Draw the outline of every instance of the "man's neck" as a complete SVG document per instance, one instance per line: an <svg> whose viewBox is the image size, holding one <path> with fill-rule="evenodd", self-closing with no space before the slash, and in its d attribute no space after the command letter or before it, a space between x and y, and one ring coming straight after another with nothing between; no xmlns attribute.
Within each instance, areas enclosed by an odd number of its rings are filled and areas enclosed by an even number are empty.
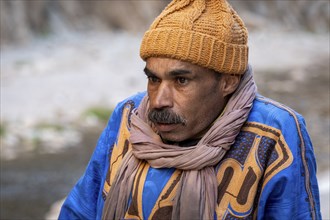
<svg viewBox="0 0 330 220"><path fill-rule="evenodd" d="M164 143L167 144L172 145L176 145L182 147L189 147L197 145L197 144L201 138L197 138L199 139L190 139L180 142L176 142L163 140Z"/></svg>

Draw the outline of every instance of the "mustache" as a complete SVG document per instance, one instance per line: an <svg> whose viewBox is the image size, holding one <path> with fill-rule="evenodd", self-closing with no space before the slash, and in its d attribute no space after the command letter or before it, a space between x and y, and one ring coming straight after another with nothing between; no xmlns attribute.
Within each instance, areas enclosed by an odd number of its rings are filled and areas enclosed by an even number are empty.
<svg viewBox="0 0 330 220"><path fill-rule="evenodd" d="M152 109L148 114L148 118L151 122L155 123L170 124L181 124L185 125L186 124L186 120L183 117L168 109L164 109L160 110Z"/></svg>

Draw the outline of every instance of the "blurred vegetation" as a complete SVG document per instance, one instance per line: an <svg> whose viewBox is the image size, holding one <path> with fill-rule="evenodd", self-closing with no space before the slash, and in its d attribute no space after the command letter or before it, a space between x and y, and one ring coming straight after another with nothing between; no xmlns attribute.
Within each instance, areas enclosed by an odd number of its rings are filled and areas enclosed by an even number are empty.
<svg viewBox="0 0 330 220"><path fill-rule="evenodd" d="M85 118L92 117L98 120L99 121L103 122L107 122L109 118L113 111L113 109L105 107L98 106L94 106L86 110L83 115Z"/></svg>
<svg viewBox="0 0 330 220"><path fill-rule="evenodd" d="M58 131L59 132L64 130L64 125L62 124L51 123L47 123L43 122L44 123L40 123L35 126L35 129L38 130L50 129L56 131Z"/></svg>
<svg viewBox="0 0 330 220"><path fill-rule="evenodd" d="M153 1L147 0L130 0L122 1L118 0L100 1L60 0L55 1L51 0L37 0L31 1L21 0L9 1L0 0L0 7L1 30L0 39L0 43L23 43L32 39L36 35L43 37L53 33L64 32L70 30L84 31L87 30L107 30L114 31L118 30L137 31L142 32L149 26L152 21L170 1L168 0L157 0ZM280 26L290 30L302 30L314 32L329 32L330 22L330 9L328 0L315 0L311 1L299 0L292 0L288 1L278 0L267 1L259 0L250 1L242 0L228 0L242 17L250 30L256 28L266 28L270 26Z"/></svg>
<svg viewBox="0 0 330 220"><path fill-rule="evenodd" d="M0 137L4 137L6 133L6 131L5 124L0 123Z"/></svg>

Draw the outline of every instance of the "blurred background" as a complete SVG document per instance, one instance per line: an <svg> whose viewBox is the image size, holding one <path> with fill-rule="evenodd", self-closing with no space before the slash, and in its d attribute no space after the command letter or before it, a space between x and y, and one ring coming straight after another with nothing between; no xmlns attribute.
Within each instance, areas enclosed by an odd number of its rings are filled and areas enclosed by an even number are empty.
<svg viewBox="0 0 330 220"><path fill-rule="evenodd" d="M165 0L144 1L140 0L113 1L37 0L30 1L20 0L0 0L0 8L1 30L0 34L1 64L1 121L0 125L1 149L1 202L0 219L56 219L61 202L84 171L99 136L117 102L135 93L146 89L146 79L143 73L144 64L139 57L139 48L142 35L154 19L169 2ZM329 208L329 125L330 107L329 56L330 2L326 0L293 0L289 1L275 0L268 1L256 0L232 0L231 4L244 20L249 30L250 62L254 69L259 92L292 108L304 116L312 139L317 159L323 218L330 219Z"/></svg>

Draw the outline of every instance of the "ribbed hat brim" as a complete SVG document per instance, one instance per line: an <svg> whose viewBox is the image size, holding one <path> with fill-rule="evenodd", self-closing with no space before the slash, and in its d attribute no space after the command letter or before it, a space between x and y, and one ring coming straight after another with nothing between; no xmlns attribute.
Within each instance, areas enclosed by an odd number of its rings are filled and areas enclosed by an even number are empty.
<svg viewBox="0 0 330 220"><path fill-rule="evenodd" d="M143 60L145 60L150 57L164 57L176 59L199 65L216 71L221 73L230 74L243 74L248 66L248 45L242 45L230 44L220 41L212 36L197 32L181 29L157 28L159 29L153 29L146 32L143 38L140 50L140 55Z"/></svg>

